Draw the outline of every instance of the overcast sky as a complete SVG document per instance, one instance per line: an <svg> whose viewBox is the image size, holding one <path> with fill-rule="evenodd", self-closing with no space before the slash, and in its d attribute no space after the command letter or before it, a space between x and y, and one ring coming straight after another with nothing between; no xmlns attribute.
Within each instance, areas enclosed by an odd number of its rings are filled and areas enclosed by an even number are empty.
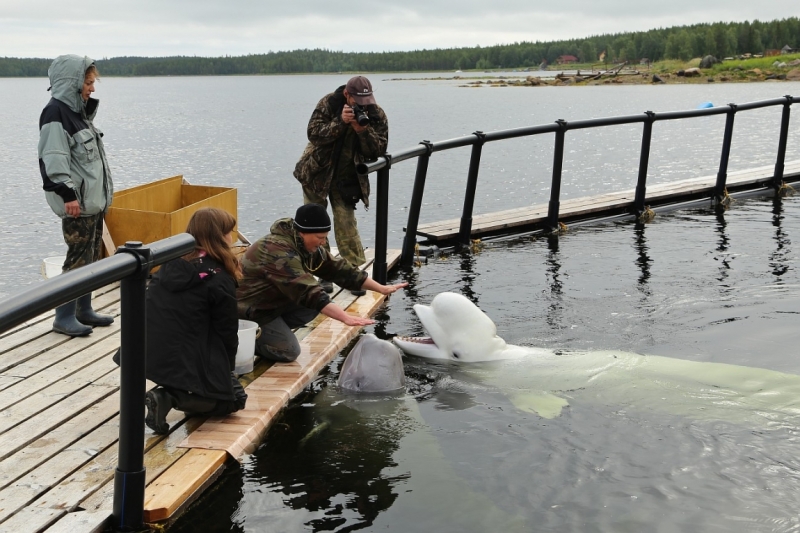
<svg viewBox="0 0 800 533"><path fill-rule="evenodd" d="M404 0L396 3L383 0L355 2L320 0L165 0L89 0L77 2L46 0L0 0L0 57L52 57L69 52L93 57L194 55L203 56L242 55L303 48L320 48L345 51L394 51L512 43L516 41L544 41L716 21L772 20L800 15L800 3L796 0L773 0L762 2L750 0L669 0L658 2L638 0L553 0L548 2L527 0Z"/></svg>

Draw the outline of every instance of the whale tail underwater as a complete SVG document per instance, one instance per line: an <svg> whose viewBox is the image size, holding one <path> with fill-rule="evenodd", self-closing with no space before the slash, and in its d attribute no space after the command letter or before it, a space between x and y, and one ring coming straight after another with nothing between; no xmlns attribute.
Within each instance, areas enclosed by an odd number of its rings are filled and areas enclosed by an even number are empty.
<svg viewBox="0 0 800 533"><path fill-rule="evenodd" d="M567 406L588 401L595 405L606 405L644 412L660 410L702 419L795 424L800 416L800 376L763 369L720 363L703 362L618 351L558 352L541 348L509 345L497 335L495 323L467 298L458 294L446 292L435 296L430 306L416 304L414 309L429 337L394 337L393 342L407 354L425 358L465 363L498 362L494 364L466 364L461 366L461 375L485 385L492 385L503 391L517 408L547 418L558 416Z"/></svg>

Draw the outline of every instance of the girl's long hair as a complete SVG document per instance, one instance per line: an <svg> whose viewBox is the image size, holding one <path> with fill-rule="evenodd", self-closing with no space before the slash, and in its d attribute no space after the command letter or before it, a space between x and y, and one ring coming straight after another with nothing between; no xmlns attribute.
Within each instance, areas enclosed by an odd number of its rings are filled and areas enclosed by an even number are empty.
<svg viewBox="0 0 800 533"><path fill-rule="evenodd" d="M237 258L226 238L227 234L234 230L236 223L235 218L224 210L209 207L200 209L194 213L190 220L186 231L196 239L196 247L194 251L186 255L184 259L190 260L199 256L202 249L209 256L222 264L225 271L236 279L241 279L242 275L239 267Z"/></svg>

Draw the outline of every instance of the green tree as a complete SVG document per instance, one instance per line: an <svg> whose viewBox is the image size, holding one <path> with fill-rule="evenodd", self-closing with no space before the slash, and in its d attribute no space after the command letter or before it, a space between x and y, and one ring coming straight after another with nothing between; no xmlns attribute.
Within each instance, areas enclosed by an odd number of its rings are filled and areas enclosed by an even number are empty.
<svg viewBox="0 0 800 533"><path fill-rule="evenodd" d="M588 63L594 63L598 61L598 56L597 51L595 45L592 41L586 40L581 43L579 55L581 62Z"/></svg>

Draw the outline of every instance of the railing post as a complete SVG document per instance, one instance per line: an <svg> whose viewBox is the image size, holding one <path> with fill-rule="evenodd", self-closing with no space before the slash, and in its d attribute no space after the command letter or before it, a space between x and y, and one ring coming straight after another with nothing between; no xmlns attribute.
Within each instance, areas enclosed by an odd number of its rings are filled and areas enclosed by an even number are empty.
<svg viewBox="0 0 800 533"><path fill-rule="evenodd" d="M388 229L389 191L389 175L391 164L391 155L385 154L386 164L382 169L377 171L377 191L376 193L377 203L375 243L375 255L373 263L373 279L384 285L387 280L387 251Z"/></svg>
<svg viewBox="0 0 800 533"><path fill-rule="evenodd" d="M772 183L772 187L776 190L780 189L783 183L784 168L790 118L790 107L793 101L793 97L789 95L784 96L787 100L783 107L777 158Z"/></svg>
<svg viewBox="0 0 800 533"><path fill-rule="evenodd" d="M655 117L655 113L651 111L646 111L647 118L644 123L641 147L639 169L634 204L634 210L637 218L641 217L645 210L646 192L646 183L649 161L650 148L651 144L652 128Z"/></svg>
<svg viewBox="0 0 800 533"><path fill-rule="evenodd" d="M143 416L145 407L146 321L145 299L146 281L151 265L151 250L142 246L141 242L127 242L125 246L118 249L117 253L130 253L137 257L140 266L137 272L123 279L120 287L121 305L120 397L118 465L114 477L113 524L117 531L137 531L142 528L145 485L144 448L144 421Z"/></svg>
<svg viewBox="0 0 800 533"><path fill-rule="evenodd" d="M556 122L560 127L555 133L555 140L554 157L552 177L551 194L548 211L547 223L550 229L554 231L559 228L558 218L559 216L561 177L562 173L565 132L567 128L567 122L559 118Z"/></svg>
<svg viewBox="0 0 800 533"><path fill-rule="evenodd" d="M401 265L407 267L412 266L414 258L416 243L416 237L429 161L433 148L433 144L427 140L423 140L420 144L426 145L427 151L418 158L417 166L405 234L401 256Z"/></svg>
<svg viewBox="0 0 800 533"><path fill-rule="evenodd" d="M476 190L482 150L482 147L485 141L485 134L479 130L473 133L478 138L472 148L467 183L458 239L458 243L463 246L469 246L471 238L472 218Z"/></svg>
<svg viewBox="0 0 800 533"><path fill-rule="evenodd" d="M726 117L726 121L720 163L714 193L713 203L716 205L727 205L729 202L726 192L726 184L728 164L732 139L735 114L737 109L737 104L730 103Z"/></svg>

